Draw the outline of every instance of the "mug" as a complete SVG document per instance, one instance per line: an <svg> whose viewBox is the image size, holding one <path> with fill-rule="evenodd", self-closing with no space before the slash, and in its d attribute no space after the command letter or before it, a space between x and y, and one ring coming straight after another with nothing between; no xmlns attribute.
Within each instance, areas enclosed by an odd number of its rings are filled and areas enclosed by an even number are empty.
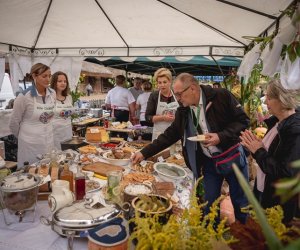
<svg viewBox="0 0 300 250"><path fill-rule="evenodd" d="M58 209L72 204L75 199L74 193L70 191L69 186L69 182L65 180L55 180L52 184L52 192L48 197L48 203L52 213L53 213L58 210Z"/></svg>

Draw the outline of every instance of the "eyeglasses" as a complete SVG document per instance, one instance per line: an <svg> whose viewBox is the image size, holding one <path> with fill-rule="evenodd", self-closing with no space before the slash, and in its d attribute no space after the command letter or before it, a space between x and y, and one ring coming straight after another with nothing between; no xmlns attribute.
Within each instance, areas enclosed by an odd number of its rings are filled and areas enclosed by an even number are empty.
<svg viewBox="0 0 300 250"><path fill-rule="evenodd" d="M185 88L185 89L180 92L174 93L175 97L177 98L181 98L182 94L188 90L191 86L191 85Z"/></svg>

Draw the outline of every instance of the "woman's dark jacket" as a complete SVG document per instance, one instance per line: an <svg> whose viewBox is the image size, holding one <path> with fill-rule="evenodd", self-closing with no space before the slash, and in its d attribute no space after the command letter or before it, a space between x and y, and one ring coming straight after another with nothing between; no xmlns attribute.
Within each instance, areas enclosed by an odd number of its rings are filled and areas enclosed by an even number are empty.
<svg viewBox="0 0 300 250"><path fill-rule="evenodd" d="M238 142L239 142L239 138L240 132L247 128L249 124L249 119L243 110L241 106L230 92L225 89L214 89L209 86L200 85L206 99L205 105L206 109L206 118L210 128L210 132L217 133L220 139L220 144L216 145L224 151ZM154 155L180 140L182 141L183 149L183 153L186 164L190 167L187 155L184 139L184 132L187 126L188 115L191 111L190 107L183 107L181 106L177 109L174 122L151 144L142 149L141 152L146 159ZM200 146L197 147L197 166L199 166L198 172L200 173L200 167L203 165L201 160L204 156ZM198 126L198 132L201 134L200 126Z"/></svg>
<svg viewBox="0 0 300 250"><path fill-rule="evenodd" d="M261 203L264 208L268 208L280 204L279 197L275 195L274 183L280 179L294 177L299 170L290 167L290 163L300 159L300 112L297 112L282 121L278 124L278 135L273 140L267 152L264 148L258 149L253 156L261 169L266 174L264 190L263 192ZM298 211L298 196L283 204L284 214L284 221L287 222L297 215ZM265 121L268 127L268 132L279 120L274 116Z"/></svg>

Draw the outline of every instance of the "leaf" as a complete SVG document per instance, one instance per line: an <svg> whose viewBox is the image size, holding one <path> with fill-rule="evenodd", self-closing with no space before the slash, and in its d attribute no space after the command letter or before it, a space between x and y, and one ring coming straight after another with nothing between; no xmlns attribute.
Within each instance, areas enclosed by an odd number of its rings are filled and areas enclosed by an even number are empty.
<svg viewBox="0 0 300 250"><path fill-rule="evenodd" d="M293 179L287 178L289 179L284 179L276 183L275 182L275 187L277 188L284 189L291 188L296 185L299 181L297 178L291 178Z"/></svg>
<svg viewBox="0 0 300 250"><path fill-rule="evenodd" d="M287 246L284 248L282 249L285 250L299 250L300 248L300 239L296 239L298 240L292 242Z"/></svg>
<svg viewBox="0 0 300 250"><path fill-rule="evenodd" d="M298 42L298 43L295 47L295 51L297 56L300 57L300 42Z"/></svg>
<svg viewBox="0 0 300 250"><path fill-rule="evenodd" d="M297 160L293 162L292 161L291 166L294 168L300 168L300 160Z"/></svg>

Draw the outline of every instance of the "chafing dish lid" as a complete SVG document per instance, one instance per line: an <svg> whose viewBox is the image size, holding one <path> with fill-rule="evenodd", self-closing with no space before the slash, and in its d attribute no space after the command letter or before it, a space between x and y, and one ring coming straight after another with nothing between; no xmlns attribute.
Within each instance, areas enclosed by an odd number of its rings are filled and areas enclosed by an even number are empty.
<svg viewBox="0 0 300 250"><path fill-rule="evenodd" d="M3 191L10 192L23 191L31 189L39 185L40 181L41 183L41 178L37 176L33 176L32 174L26 173L18 173L16 174L12 174L4 178L0 183L0 189Z"/></svg>
<svg viewBox="0 0 300 250"><path fill-rule="evenodd" d="M53 215L53 223L59 226L73 228L79 228L90 227L101 223L109 220L119 215L121 211L112 205L106 206L102 206L99 208L95 208L86 206L85 201L78 201L69 206L60 209L56 211Z"/></svg>

